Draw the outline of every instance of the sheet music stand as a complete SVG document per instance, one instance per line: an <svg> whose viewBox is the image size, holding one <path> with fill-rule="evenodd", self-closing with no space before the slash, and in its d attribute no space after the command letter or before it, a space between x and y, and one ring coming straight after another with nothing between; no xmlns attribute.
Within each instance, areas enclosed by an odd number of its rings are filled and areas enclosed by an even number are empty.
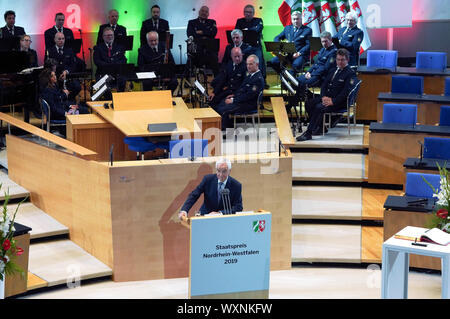
<svg viewBox="0 0 450 319"><path fill-rule="evenodd" d="M7 51L16 50L20 48L20 38L18 37L10 37L6 38L0 38L0 51Z"/></svg>
<svg viewBox="0 0 450 319"><path fill-rule="evenodd" d="M310 50L313 51L320 51L321 47L322 49L321 38L319 37L310 37Z"/></svg>
<svg viewBox="0 0 450 319"><path fill-rule="evenodd" d="M243 42L248 44L253 47L257 47L259 39L258 34L256 31L252 30L241 30L243 34ZM227 40L229 44L233 44L232 37L231 39L231 34L232 30L226 30Z"/></svg>
<svg viewBox="0 0 450 319"><path fill-rule="evenodd" d="M122 36L118 37L115 39L116 43L120 45L127 51L131 51L133 48L133 40L134 36L130 35L132 36Z"/></svg>
<svg viewBox="0 0 450 319"><path fill-rule="evenodd" d="M335 45L337 49L340 49L342 47L339 42L339 39L337 38L332 38L332 41L334 45Z"/></svg>
<svg viewBox="0 0 450 319"><path fill-rule="evenodd" d="M295 44L291 42L264 42L265 44L266 50L267 52L271 52L278 57L280 61L280 65L285 66L291 66L292 62L288 59L288 55L292 54L296 52Z"/></svg>
<svg viewBox="0 0 450 319"><path fill-rule="evenodd" d="M83 39L70 39L65 42L65 45L71 48L75 54L77 54L81 52L82 40Z"/></svg>
<svg viewBox="0 0 450 319"><path fill-rule="evenodd" d="M0 51L0 73L16 73L21 71L28 67L29 62L29 58L27 52L19 51Z"/></svg>
<svg viewBox="0 0 450 319"><path fill-rule="evenodd" d="M162 33L159 38L159 42L165 44L166 38L166 33ZM170 34L169 49L172 49L173 48L173 44L174 34Z"/></svg>
<svg viewBox="0 0 450 319"><path fill-rule="evenodd" d="M220 39L215 39L217 38L212 39L208 38L199 38L201 39L196 39L195 41L198 47L211 52L217 52L219 51L220 43Z"/></svg>
<svg viewBox="0 0 450 319"><path fill-rule="evenodd" d="M134 78L136 77L134 64L107 64L100 67L101 74L107 74L117 78L117 75L124 76L122 77L129 78Z"/></svg>

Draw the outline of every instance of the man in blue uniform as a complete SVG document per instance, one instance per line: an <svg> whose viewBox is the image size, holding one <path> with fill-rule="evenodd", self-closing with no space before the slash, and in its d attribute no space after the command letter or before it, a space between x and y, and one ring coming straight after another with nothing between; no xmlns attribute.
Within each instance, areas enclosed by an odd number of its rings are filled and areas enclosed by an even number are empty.
<svg viewBox="0 0 450 319"><path fill-rule="evenodd" d="M323 48L318 53L316 62L313 65L306 73L297 78L299 84L297 90L297 95L301 98L303 98L305 93L306 87L316 86L320 86L320 85L330 69L336 66L336 56L337 48L333 45L331 33L325 31L321 33L320 37Z"/></svg>
<svg viewBox="0 0 450 319"><path fill-rule="evenodd" d="M286 26L282 32L274 38L274 42L278 42L282 40L286 40L294 43L296 51L294 54L288 56L288 58L292 64L293 71L297 73L301 71L304 63L309 60L310 52L310 43L309 39L312 34L312 29L306 26L302 25L301 13L297 11L294 11L291 16L292 25ZM279 73L281 72L279 57L274 57L270 62L275 71Z"/></svg>
<svg viewBox="0 0 450 319"><path fill-rule="evenodd" d="M160 18L160 7L157 5L153 5L151 8L151 13L152 17L142 22L142 25L140 31L140 46L142 47L147 45L147 39L146 37L149 31L155 31L158 33L158 37L161 42L164 42L167 31L170 31L169 22L166 20Z"/></svg>
<svg viewBox="0 0 450 319"><path fill-rule="evenodd" d="M233 94L226 97L227 98L217 106L216 111L222 116L222 131L226 130L230 123L229 115L242 112L249 112L255 110L257 107L257 102L259 94L264 90L264 80L259 69L259 58L255 55L251 55L246 59L247 71L248 73L237 91Z"/></svg>
<svg viewBox="0 0 450 319"><path fill-rule="evenodd" d="M115 40L116 38L128 36L127 35L126 27L123 26L118 24L119 14L117 10L113 9L108 12L108 23L101 25L99 28L97 39L97 44L101 43L103 41L102 34L103 36L103 31L106 27L110 27L114 32L114 34Z"/></svg>
<svg viewBox="0 0 450 319"><path fill-rule="evenodd" d="M234 214L243 210L242 199L242 184L230 176L232 166L230 160L226 159L221 159L216 162L216 174L206 174L200 184L189 194L178 215L180 219L186 218L189 211L201 195L204 194L204 202L200 210L200 215L227 213ZM228 189L231 207L231 212L225 212L224 203L220 192L225 189Z"/></svg>
<svg viewBox="0 0 450 319"><path fill-rule="evenodd" d="M348 51L350 55L349 66L357 66L361 42L363 41L364 35L363 31L357 27L357 17L352 11L346 14L347 27L341 28L337 34L333 37L338 39L340 46Z"/></svg>
<svg viewBox="0 0 450 319"><path fill-rule="evenodd" d="M244 63L243 54L241 48L236 47L231 50L230 57L231 59L221 70L211 83L211 85L213 88L213 92L209 96L210 103L209 101L210 106L215 107L226 97L233 94L237 91L241 85L246 75L247 69L245 61Z"/></svg>
<svg viewBox="0 0 450 319"><path fill-rule="evenodd" d="M255 48L255 55L257 55L260 61L259 67L263 75L264 79L266 79L266 68L265 63L262 46L262 31L264 27L262 18L254 17L255 13L255 9L253 5L248 4L244 8L244 17L237 20L235 27L235 29L256 31L257 35L257 42Z"/></svg>
<svg viewBox="0 0 450 319"><path fill-rule="evenodd" d="M66 43L73 40L74 36L72 30L69 29L64 27L65 17L63 13L57 13L55 16L55 25L44 32L45 42L45 50L47 53L47 50L51 47L55 45L54 39L57 32L60 32L64 34L65 39Z"/></svg>
<svg viewBox="0 0 450 319"><path fill-rule="evenodd" d="M15 18L16 16L14 11L10 10L9 10L4 13L4 19L6 23L5 27L1 28L1 31L0 38L4 38L19 37L25 34L26 34L24 28L19 26L15 26Z"/></svg>
<svg viewBox="0 0 450 319"><path fill-rule="evenodd" d="M208 19L209 15L209 8L206 6L202 6L199 11L198 17L197 19L189 20L187 30L188 41L193 41L197 44L197 49L194 55L193 62L195 66L200 67L204 65L212 69L215 76L219 72L218 57L218 51L207 49L201 42L202 40L215 39L217 32L217 28L216 21L212 19Z"/></svg>
<svg viewBox="0 0 450 319"><path fill-rule="evenodd" d="M150 31L147 35L147 44L138 50L138 66L140 70L146 71L150 70L148 68L152 69L158 73L158 69L164 62L165 57L166 53L165 43L160 42L158 33L155 31ZM169 80L161 79L173 93L178 85L178 84L175 72ZM143 81L143 87L144 91L152 90L153 86L159 81L155 79L156 80L147 80ZM167 63L173 65L175 64L173 57L169 48Z"/></svg>
<svg viewBox="0 0 450 319"><path fill-rule="evenodd" d="M348 64L349 58L349 52L345 49L340 49L337 51L336 62L336 67L331 69L330 70L321 87L321 96L310 100L306 104L306 110L310 118L310 122L306 131L301 136L297 137L297 141L302 141L311 140L313 135L322 135L322 129L323 113L327 111L334 112L346 107L347 97L355 82L355 74Z"/></svg>
<svg viewBox="0 0 450 319"><path fill-rule="evenodd" d="M243 42L243 35L242 31L238 29L234 29L231 33L232 43L227 45L224 54L222 61L222 66L226 66L231 59L231 52L232 48L239 47L241 50L245 60L250 54L254 53L254 51L253 47L248 44Z"/></svg>

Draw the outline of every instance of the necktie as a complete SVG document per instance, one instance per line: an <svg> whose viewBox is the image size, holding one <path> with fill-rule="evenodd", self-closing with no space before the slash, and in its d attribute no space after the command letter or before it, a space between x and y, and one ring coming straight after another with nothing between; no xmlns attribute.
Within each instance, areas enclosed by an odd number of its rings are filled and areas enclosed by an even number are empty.
<svg viewBox="0 0 450 319"><path fill-rule="evenodd" d="M219 182L218 187L218 203L220 203L221 193L222 187L223 189L223 184L224 184L223 182Z"/></svg>
<svg viewBox="0 0 450 319"><path fill-rule="evenodd" d="M340 70L341 71L338 67L334 74L331 80L331 82L332 82L337 74L339 74Z"/></svg>
<svg viewBox="0 0 450 319"><path fill-rule="evenodd" d="M235 71L236 66L237 65L233 64L233 71Z"/></svg>
<svg viewBox="0 0 450 319"><path fill-rule="evenodd" d="M13 28L9 29L9 34L13 36L14 34Z"/></svg>
<svg viewBox="0 0 450 319"><path fill-rule="evenodd" d="M60 33L63 33L63 29L61 27L59 30Z"/></svg>
<svg viewBox="0 0 450 319"><path fill-rule="evenodd" d="M63 52L62 48L58 48L58 51L61 56L63 53Z"/></svg>
<svg viewBox="0 0 450 319"><path fill-rule="evenodd" d="M114 26L116 25L112 26L113 31L115 32L115 30L116 26Z"/></svg>
<svg viewBox="0 0 450 319"><path fill-rule="evenodd" d="M111 46L112 45L108 44L108 57L111 57Z"/></svg>

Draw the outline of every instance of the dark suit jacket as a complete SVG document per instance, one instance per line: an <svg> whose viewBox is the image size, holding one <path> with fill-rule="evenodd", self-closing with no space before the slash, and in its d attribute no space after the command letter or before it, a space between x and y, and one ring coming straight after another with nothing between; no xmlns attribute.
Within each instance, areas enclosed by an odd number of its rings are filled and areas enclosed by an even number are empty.
<svg viewBox="0 0 450 319"><path fill-rule="evenodd" d="M356 66L358 61L360 46L361 42L363 41L364 35L363 31L361 30L355 25L352 29L347 32L346 33L347 27L341 28L338 32L333 38L338 38L341 46L349 51L350 55L349 64L351 66Z"/></svg>
<svg viewBox="0 0 450 319"><path fill-rule="evenodd" d="M158 23L158 27L157 30L154 26L152 17L142 22L142 25L140 31L140 46L142 47L147 44L146 34L151 31L155 31L158 33L160 42L165 36L165 32L170 30L168 21L164 19L159 19Z"/></svg>
<svg viewBox="0 0 450 319"><path fill-rule="evenodd" d="M217 30L216 21L212 19L206 19L206 21L205 22L201 22L199 18L191 20L188 21L187 31L187 35L188 37L192 36L195 39L206 37L207 38L214 39L217 33ZM203 31L202 35L197 34L196 31L201 31L199 30Z"/></svg>
<svg viewBox="0 0 450 319"><path fill-rule="evenodd" d="M8 30L6 25L5 27L1 28L2 35L1 38L19 37L25 34L26 34L24 28L19 26L14 26L14 35L11 35Z"/></svg>
<svg viewBox="0 0 450 319"><path fill-rule="evenodd" d="M326 49L322 48L318 53L316 62L313 65L308 71L312 76L318 76L321 78L325 77L330 69L336 66L336 58L337 48L333 45Z"/></svg>
<svg viewBox="0 0 450 319"><path fill-rule="evenodd" d="M48 48L48 57L54 59L58 62L57 69L57 73L59 74L63 72L65 70L69 71L69 73L71 73L75 72L76 68L76 57L71 47L64 46L62 55L58 53L58 51L55 45L54 45Z"/></svg>
<svg viewBox="0 0 450 319"><path fill-rule="evenodd" d="M45 41L45 49L46 51L51 47L55 45L54 39L55 35L58 31L56 30L55 26L53 26L45 31L44 33ZM67 45L68 41L69 41L74 39L74 35L72 31L70 29L63 27L63 33L65 37L65 42Z"/></svg>
<svg viewBox="0 0 450 319"><path fill-rule="evenodd" d="M264 79L261 70L252 76L247 75L239 88L234 94L233 105L240 107L241 111L246 112L256 109L257 105L257 101L259 94L264 88Z"/></svg>
<svg viewBox="0 0 450 319"><path fill-rule="evenodd" d="M165 44L160 42L159 41L158 47L158 51L157 53L152 50L148 44L147 44L142 47L138 49L138 65L141 69L144 65L155 64L160 64L164 62L165 52ZM175 64L173 57L170 51L169 49L168 63Z"/></svg>
<svg viewBox="0 0 450 319"><path fill-rule="evenodd" d="M301 53L301 55L309 59L310 43L309 39L312 35L312 29L308 27L303 25L299 28L297 32L294 33L294 25L289 25L284 28L282 32L274 38L274 41L280 41L285 39L289 41L294 43L297 52Z"/></svg>
<svg viewBox="0 0 450 319"><path fill-rule="evenodd" d="M35 50L31 49L29 49L27 53L29 58L29 63L27 67L29 68L33 67L37 67L38 66L38 62L37 53Z"/></svg>
<svg viewBox="0 0 450 319"><path fill-rule="evenodd" d="M337 67L332 68L328 73L321 87L321 97L327 96L332 98L333 105L337 107L346 107L347 97L355 81L356 75L354 71L353 71L348 64L343 70L338 73L333 77L333 76L336 71Z"/></svg>
<svg viewBox="0 0 450 319"><path fill-rule="evenodd" d="M188 212L202 194L204 194L204 202L199 212L204 215L214 211L223 211L224 207L221 199L218 202L218 180L216 174L209 174L204 176L203 180L201 182L189 195L181 210ZM242 211L243 208L242 203L242 185L235 179L228 175L228 179L225 188L230 190L230 200L233 214Z"/></svg>
<svg viewBox="0 0 450 319"><path fill-rule="evenodd" d="M211 84L214 90L214 94L216 95L220 93L227 87L227 91L231 94L235 92L241 85L246 75L247 70L246 63L243 61L233 69L233 61L230 60L221 70L219 74L215 77Z"/></svg>
<svg viewBox="0 0 450 319"><path fill-rule="evenodd" d="M50 110L50 120L65 120L65 113L69 108L69 102L67 98L66 94L57 87L47 87L42 90L41 94L41 98L45 100L49 104Z"/></svg>
<svg viewBox="0 0 450 319"><path fill-rule="evenodd" d="M259 37L259 43L257 44L261 45L261 40L263 27L263 19L254 17L252 20L248 21L244 18L239 18L236 22L235 29L239 29L242 30L246 29L255 31L258 33Z"/></svg>
<svg viewBox="0 0 450 319"><path fill-rule="evenodd" d="M255 54L255 49L246 43L242 43L240 48L243 54L243 61L246 61L246 59L249 55L254 54ZM230 61L232 61L231 56L231 51L234 47L234 43L232 44L228 44L225 50L221 64L225 65Z"/></svg>
<svg viewBox="0 0 450 319"><path fill-rule="evenodd" d="M117 24L115 29L114 32L114 38L116 39L119 37L123 37L127 35L127 32L125 27ZM110 27L111 26L108 22L108 24L104 24L99 27L99 28L96 45L97 44L101 44L99 43L103 42L103 31L106 27Z"/></svg>
<svg viewBox="0 0 450 319"><path fill-rule="evenodd" d="M94 49L93 59L97 67L97 75L103 74L101 68L108 64L124 64L128 62L125 56L125 49L121 46L113 42L111 53L111 57L108 56L108 48L104 42L95 46Z"/></svg>

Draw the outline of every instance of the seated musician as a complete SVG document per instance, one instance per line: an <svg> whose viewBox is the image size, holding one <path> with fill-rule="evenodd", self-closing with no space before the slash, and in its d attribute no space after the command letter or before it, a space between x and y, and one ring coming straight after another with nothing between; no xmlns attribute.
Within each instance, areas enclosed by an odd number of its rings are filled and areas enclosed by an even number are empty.
<svg viewBox="0 0 450 319"><path fill-rule="evenodd" d="M320 86L323 80L326 76L331 68L336 67L336 55L337 49L334 45L332 41L331 32L323 31L320 36L321 43L323 47L318 53L316 61L310 69L304 74L297 78L299 84L297 90L297 94L300 98L304 98L306 88L314 86Z"/></svg>
<svg viewBox="0 0 450 319"><path fill-rule="evenodd" d="M81 85L78 79L74 79L68 80L68 75L75 72L77 64L77 58L71 47L65 46L65 37L63 33L57 32L54 38L55 45L47 48L48 52L48 58L53 59L57 62L56 73L59 80L62 81L63 85L70 93L69 99L74 100L76 96L80 93L81 89Z"/></svg>
<svg viewBox="0 0 450 319"><path fill-rule="evenodd" d="M32 42L31 37L28 35L22 35L20 38L20 47L19 51L27 52L28 58L29 56L29 63L27 67L27 68L36 67L38 66L38 62L37 55L36 51L30 48L30 46Z"/></svg>
<svg viewBox="0 0 450 319"><path fill-rule="evenodd" d="M40 97L45 100L48 104L50 108L50 120L64 120L67 114L85 114L89 113L88 108L83 105L77 105L75 102L68 99L69 95L68 90L59 88L57 83L58 81L55 72L50 69L45 69L40 73L39 79L41 90Z"/></svg>
<svg viewBox="0 0 450 319"><path fill-rule="evenodd" d="M222 130L224 131L230 124L229 115L242 112L251 112L257 108L258 97L264 88L264 80L261 72L259 69L259 58L255 55L251 55L246 59L247 70L247 74L238 90L233 94L229 95L216 107L216 111L222 116Z"/></svg>
<svg viewBox="0 0 450 319"><path fill-rule="evenodd" d="M138 66L141 71L156 71L157 75L160 67L164 64L168 64L175 65L173 57L170 51L170 48L166 48L166 43L159 42L159 34L155 31L149 31L146 36L147 40L147 44L138 49ZM171 76L171 78L163 79L172 93L176 90L178 84L175 72ZM156 79L143 81L143 87L144 91L152 90L153 86L158 84L158 80ZM167 51L167 57L165 56Z"/></svg>
<svg viewBox="0 0 450 319"><path fill-rule="evenodd" d="M212 19L208 19L209 15L209 8L206 6L202 6L197 19L189 20L187 30L188 42L193 40L196 45L196 53L194 51L193 64L198 67L206 66L212 69L215 76L219 72L218 57L218 51L212 51L200 43L203 40L211 40L215 38L217 31L216 21Z"/></svg>
<svg viewBox="0 0 450 319"><path fill-rule="evenodd" d="M127 59L125 56L125 48L118 44L114 41L114 31L110 27L106 27L103 32L103 42L99 44L94 47L94 52L93 56L94 62L97 67L96 76L96 80L100 79L104 75L106 74L104 67L108 65L117 64L127 64ZM119 92L125 91L126 78L122 76L118 75L117 78L117 86Z"/></svg>
<svg viewBox="0 0 450 319"><path fill-rule="evenodd" d="M55 25L44 32L45 44L45 53L51 47L55 45L54 39L57 32L60 32L64 34L65 40L66 42L71 41L74 39L74 35L71 29L67 28L64 27L65 17L66 16L62 13L60 12L55 14Z"/></svg>
<svg viewBox="0 0 450 319"><path fill-rule="evenodd" d="M282 40L286 40L289 42L293 42L295 46L296 52L287 56L287 58L292 64L293 71L297 73L302 71L303 64L309 59L310 53L310 44L309 39L312 35L312 31L309 27L302 25L301 13L295 10L291 15L292 25L286 26L282 32L274 38L274 42L278 42ZM271 65L277 73L281 73L280 61L278 57L274 57L270 62Z"/></svg>
<svg viewBox="0 0 450 319"><path fill-rule="evenodd" d="M226 97L230 95L234 94L241 85L246 75L247 69L246 64L243 59L243 54L241 48L237 47L231 48L231 60L227 64L223 66L221 70L211 83L211 85L213 88L213 92L209 96L209 105L214 108Z"/></svg>
<svg viewBox="0 0 450 319"><path fill-rule="evenodd" d="M232 48L237 47L239 47L241 50L245 60L249 55L254 53L255 49L253 48L248 44L243 42L243 35L242 31L238 29L234 29L231 33L232 43L227 45L224 54L222 61L222 66L226 66L229 61L231 61L231 52Z"/></svg>
<svg viewBox="0 0 450 319"><path fill-rule="evenodd" d="M4 13L4 19L6 23L4 27L0 29L0 38L4 38L19 37L25 34L26 34L24 28L19 26L15 26L15 21L16 15L14 11L10 10L9 10Z"/></svg>

